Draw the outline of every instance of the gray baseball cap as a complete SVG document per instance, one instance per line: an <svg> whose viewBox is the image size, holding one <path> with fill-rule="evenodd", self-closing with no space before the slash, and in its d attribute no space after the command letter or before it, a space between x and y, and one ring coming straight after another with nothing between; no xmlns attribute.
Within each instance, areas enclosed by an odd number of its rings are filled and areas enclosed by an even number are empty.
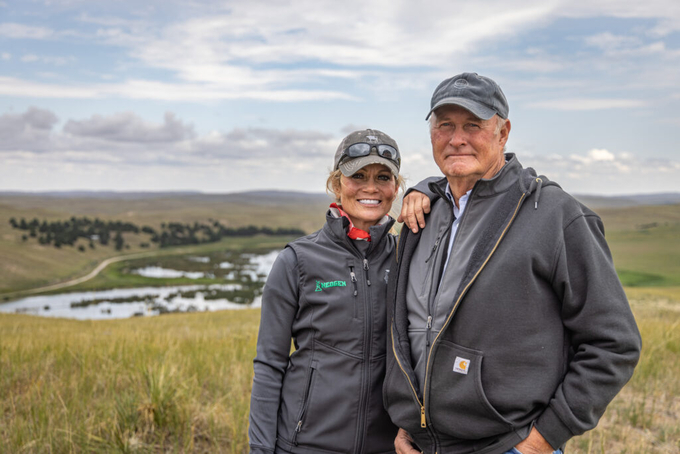
<svg viewBox="0 0 680 454"><path fill-rule="evenodd" d="M506 98L499 85L491 79L474 73L464 73L452 77L441 82L434 92L431 101L431 108L426 118L428 119L434 110L444 105L458 105L468 110L478 117L485 120L492 118L495 114L504 119L508 119L509 107Z"/></svg>
<svg viewBox="0 0 680 454"><path fill-rule="evenodd" d="M334 170L340 169L343 175L349 177L365 166L372 164L382 164L389 168L391 172L394 176L398 176L401 161L398 147L396 141L386 134L378 130L372 129L366 129L352 132L343 139L337 149L334 159ZM352 157L346 154L346 150L351 146L357 144L368 144L370 148L369 154L364 156ZM378 150L380 145L388 145L396 150L397 156L393 159L389 159L380 155Z"/></svg>

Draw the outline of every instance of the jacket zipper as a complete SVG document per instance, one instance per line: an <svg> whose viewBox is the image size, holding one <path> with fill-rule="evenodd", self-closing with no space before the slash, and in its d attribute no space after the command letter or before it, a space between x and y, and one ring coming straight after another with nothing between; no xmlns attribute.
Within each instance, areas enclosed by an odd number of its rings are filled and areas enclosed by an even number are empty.
<svg viewBox="0 0 680 454"><path fill-rule="evenodd" d="M426 428L425 409L419 398L414 386L408 375L404 369L398 355L396 351L394 340L394 319L392 319L391 327L390 331L392 343L393 353L399 367L406 378L413 392L414 396L420 407L421 417L421 428Z"/></svg>
<svg viewBox="0 0 680 454"><path fill-rule="evenodd" d="M482 265L477 271L474 276L461 293L442 328L438 331L437 335L432 343L427 359L425 375L423 387L423 402L425 402L427 386L429 382L428 379L430 368L432 352L443 331L447 328L457 308L471 286L475 281L488 262L507 232L507 231L512 224L523 201L527 193L523 193L518 202L512 217L504 229L493 248L488 255ZM421 407L421 427L425 427L422 422L425 421L425 403Z"/></svg>
<svg viewBox="0 0 680 454"><path fill-rule="evenodd" d="M435 345L440 337L441 333L445 330L457 308L470 287L474 282L486 265L513 222L522 203L527 193L524 193L519 200L512 217L508 223L491 251L471 281L465 287L448 316L445 323L436 336L429 351L426 366L426 371L423 388L423 402L421 402L410 378L406 372L402 364L396 351L394 340L394 317L392 320L390 331L393 353L399 367L406 378L417 402L420 408L421 422L421 428L427 428L425 399L429 374L431 355ZM432 320L428 318L428 325Z"/></svg>
<svg viewBox="0 0 680 454"><path fill-rule="evenodd" d="M311 388L313 378L315 370L314 367L310 366L310 371L305 393L303 407L301 411L300 416L293 435L292 439L292 443L296 446L298 445L297 441L297 437L301 430L306 412L309 405Z"/></svg>
<svg viewBox="0 0 680 454"><path fill-rule="evenodd" d="M372 352L372 314L370 288L371 284L369 274L369 265L367 256L363 258L363 268L365 273L366 283L366 298L363 297L365 313L364 320L365 324L364 337L365 353L362 368L362 392L359 409L358 420L358 429L355 438L355 452L359 453L363 452L363 448L365 441L365 422L367 412L365 407L368 407L368 390L369 368L370 360Z"/></svg>

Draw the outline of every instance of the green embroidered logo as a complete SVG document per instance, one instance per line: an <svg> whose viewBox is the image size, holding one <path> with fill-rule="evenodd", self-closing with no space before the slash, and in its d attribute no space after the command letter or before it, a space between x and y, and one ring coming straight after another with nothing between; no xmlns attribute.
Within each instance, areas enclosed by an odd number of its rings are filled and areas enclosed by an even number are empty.
<svg viewBox="0 0 680 454"><path fill-rule="evenodd" d="M319 292L322 291L327 288L338 287L346 287L347 284L346 281L336 281L322 282L317 280L316 283L316 287L315 292Z"/></svg>

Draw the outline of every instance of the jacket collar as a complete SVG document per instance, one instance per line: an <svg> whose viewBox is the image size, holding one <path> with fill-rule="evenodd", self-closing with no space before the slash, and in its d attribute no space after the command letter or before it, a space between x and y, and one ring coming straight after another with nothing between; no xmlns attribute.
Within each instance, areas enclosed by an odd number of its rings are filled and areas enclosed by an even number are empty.
<svg viewBox="0 0 680 454"><path fill-rule="evenodd" d="M347 244L353 241L347 237L347 230L349 227L349 220L343 217L335 217L329 208L326 214L326 223L322 229L336 242ZM369 247L368 252L374 249L376 244L380 244L389 232L395 221L394 219L388 216L389 220L383 224L371 226L369 232L371 236L371 244Z"/></svg>
<svg viewBox="0 0 680 454"><path fill-rule="evenodd" d="M478 197L488 197L508 191L517 181L522 171L522 166L514 153L505 153L506 163L496 175L489 179L481 179L477 181L473 189L473 193ZM438 195L446 200L445 192L448 182L445 177L433 183L430 183L430 189Z"/></svg>

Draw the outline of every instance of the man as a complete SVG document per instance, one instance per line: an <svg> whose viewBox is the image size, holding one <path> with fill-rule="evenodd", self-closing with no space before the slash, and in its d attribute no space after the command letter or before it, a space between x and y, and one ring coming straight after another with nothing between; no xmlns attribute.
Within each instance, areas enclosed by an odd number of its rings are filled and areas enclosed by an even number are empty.
<svg viewBox="0 0 680 454"><path fill-rule="evenodd" d="M426 227L419 231L412 205L407 198L402 213L414 230L403 229L389 289L390 323L384 403L394 423L401 428L394 445L398 453L546 453L559 452L570 438L595 427L605 408L631 376L642 348L638 329L612 262L599 217L531 168L524 170L514 154L503 152L511 129L505 95L492 79L466 72L443 81L434 91L428 116L434 159L445 177L428 185L434 195ZM425 193L428 187L424 182L415 188Z"/></svg>

